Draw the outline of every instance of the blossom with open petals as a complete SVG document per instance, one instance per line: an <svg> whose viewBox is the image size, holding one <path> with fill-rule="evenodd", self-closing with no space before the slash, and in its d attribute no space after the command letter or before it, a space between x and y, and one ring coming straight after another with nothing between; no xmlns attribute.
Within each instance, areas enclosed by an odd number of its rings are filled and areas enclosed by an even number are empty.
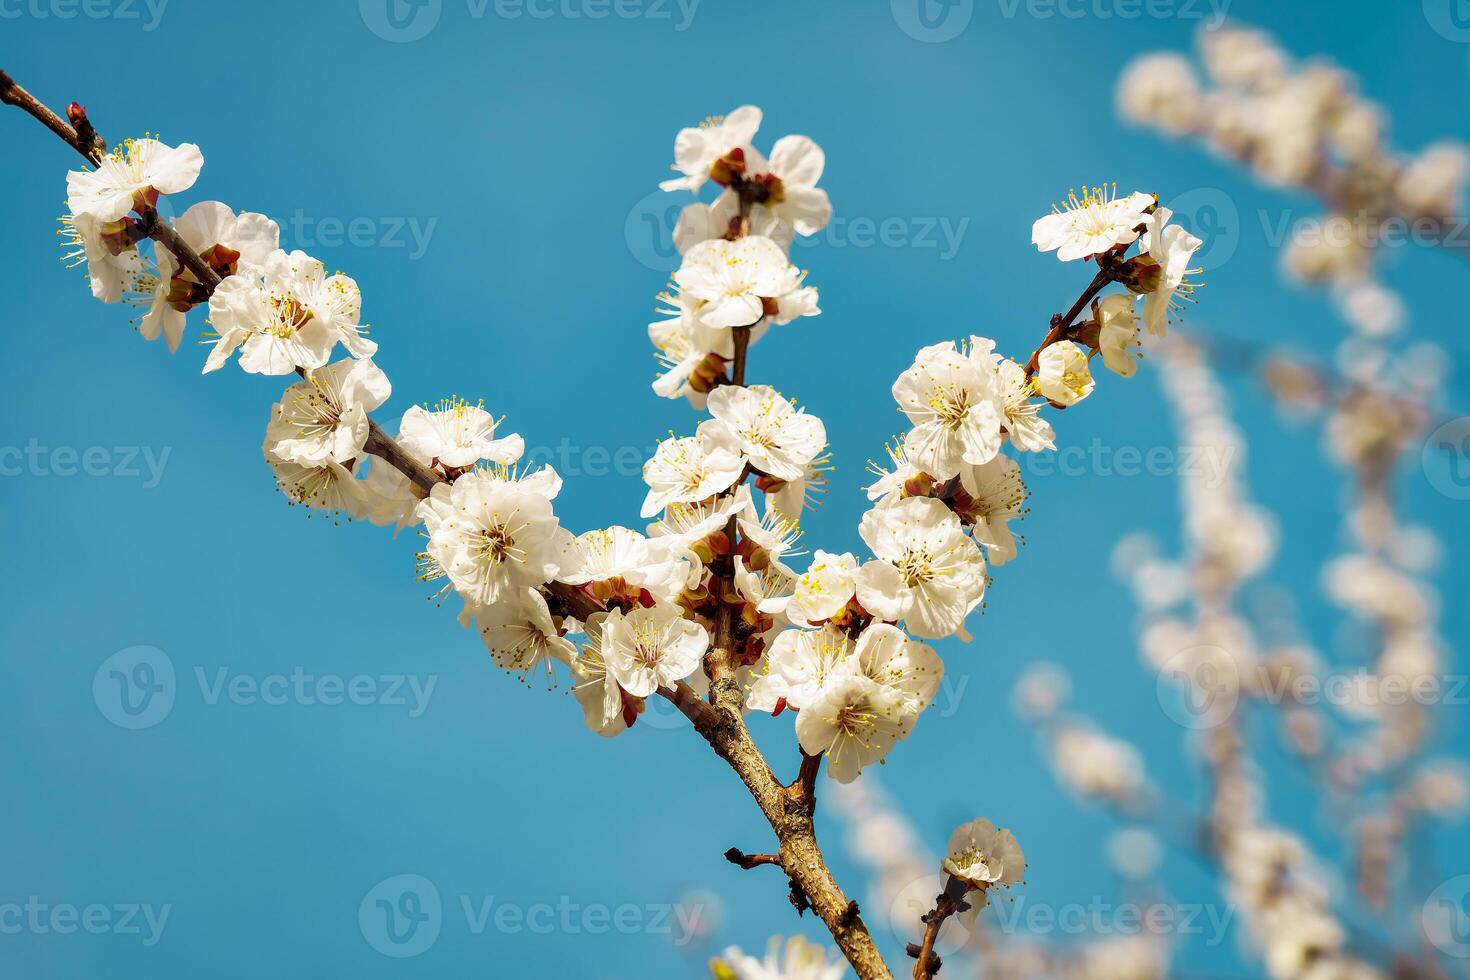
<svg viewBox="0 0 1470 980"><path fill-rule="evenodd" d="M1117 199L1115 187L1084 188L1084 195L1079 199L1074 193L1051 213L1037 220L1033 226L1032 242L1043 252L1056 251L1062 261L1088 258L1117 246L1134 242L1140 235L1139 227L1147 220L1147 209L1156 202L1152 195L1139 192Z"/></svg>

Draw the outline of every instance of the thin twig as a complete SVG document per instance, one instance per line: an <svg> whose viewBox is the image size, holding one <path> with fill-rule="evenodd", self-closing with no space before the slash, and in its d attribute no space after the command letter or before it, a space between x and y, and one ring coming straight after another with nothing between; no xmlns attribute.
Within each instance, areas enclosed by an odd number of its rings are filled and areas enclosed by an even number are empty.
<svg viewBox="0 0 1470 980"><path fill-rule="evenodd" d="M782 862L778 854L747 854L736 848L730 848L724 854L726 860L746 870L750 870L757 867L770 865L780 867Z"/></svg>

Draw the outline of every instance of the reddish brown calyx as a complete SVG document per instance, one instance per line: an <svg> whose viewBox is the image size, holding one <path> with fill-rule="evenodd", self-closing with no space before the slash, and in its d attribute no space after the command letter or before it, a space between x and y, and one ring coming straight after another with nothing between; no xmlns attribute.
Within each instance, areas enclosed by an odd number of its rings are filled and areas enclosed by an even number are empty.
<svg viewBox="0 0 1470 980"><path fill-rule="evenodd" d="M712 353L705 356L694 369L691 373L688 382L691 389L700 393L707 394L726 380L726 359L720 355Z"/></svg>
<svg viewBox="0 0 1470 980"><path fill-rule="evenodd" d="M134 223L127 217L102 224L100 228L100 238L102 243L113 256L119 255L126 251L135 247L139 237L134 232Z"/></svg>
<svg viewBox="0 0 1470 980"><path fill-rule="evenodd" d="M241 253L224 245L216 244L199 254L201 258L220 278L226 278L236 273Z"/></svg>
<svg viewBox="0 0 1470 980"><path fill-rule="evenodd" d="M773 494L778 493L787 486L787 482L765 474L759 474L754 482L757 489L766 494Z"/></svg>
<svg viewBox="0 0 1470 980"><path fill-rule="evenodd" d="M719 558L730 555L730 541L725 531L721 528L700 541L691 544L690 549L705 565L711 565Z"/></svg>
<svg viewBox="0 0 1470 980"><path fill-rule="evenodd" d="M925 497L932 496L935 488L935 480L926 473L919 473L906 480L903 486L903 497Z"/></svg>
<svg viewBox="0 0 1470 980"><path fill-rule="evenodd" d="M176 311L186 313L209 299L210 293L204 286L181 274L171 278L166 301Z"/></svg>
<svg viewBox="0 0 1470 980"><path fill-rule="evenodd" d="M147 221L156 218L156 214L153 213L160 196L159 192L154 188L150 186L133 192L134 212Z"/></svg>
<svg viewBox="0 0 1470 980"><path fill-rule="evenodd" d="M589 583L584 589L605 607L610 609L616 607L626 613L635 608L652 608L655 604L654 598L648 590L630 584L621 576Z"/></svg>
<svg viewBox="0 0 1470 980"><path fill-rule="evenodd" d="M1101 326L1099 320L1094 319L1075 325L1068 333L1069 338L1095 351L1100 348L1100 336Z"/></svg>
<svg viewBox="0 0 1470 980"><path fill-rule="evenodd" d="M86 108L74 100L68 105L66 112L69 121L74 127L78 127L82 124L88 122Z"/></svg>
<svg viewBox="0 0 1470 980"><path fill-rule="evenodd" d="M985 511L978 501L969 494L963 487L959 485L948 496L946 501L955 514L960 517L962 522L967 525L973 525L984 515Z"/></svg>
<svg viewBox="0 0 1470 980"><path fill-rule="evenodd" d="M746 168L745 154L742 148L737 147L714 162L711 166L709 172L709 179L722 186L728 186L741 180Z"/></svg>
<svg viewBox="0 0 1470 980"><path fill-rule="evenodd" d="M644 700L629 694L625 691L620 691L622 702L622 717L626 726L631 729L644 709Z"/></svg>
<svg viewBox="0 0 1470 980"><path fill-rule="evenodd" d="M1162 278L1162 266L1148 255L1139 255L1123 263L1113 274L1115 279L1136 294L1146 294L1154 292L1158 287Z"/></svg>
<svg viewBox="0 0 1470 980"><path fill-rule="evenodd" d="M780 178L773 174L758 174L745 181L740 188L742 198L750 203L767 205L778 203L784 200L784 186Z"/></svg>

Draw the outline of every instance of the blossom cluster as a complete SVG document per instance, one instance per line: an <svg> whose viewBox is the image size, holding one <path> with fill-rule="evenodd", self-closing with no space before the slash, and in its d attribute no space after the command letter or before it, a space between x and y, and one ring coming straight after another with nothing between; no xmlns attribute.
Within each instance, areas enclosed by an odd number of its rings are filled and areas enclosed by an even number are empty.
<svg viewBox="0 0 1470 980"><path fill-rule="evenodd" d="M1005 453L1053 450L1056 435L1044 412L1074 405L1093 391L1092 357L1125 376L1134 373L1141 324L1161 333L1200 241L1174 225L1152 195L1089 191L1036 222L1032 241L1062 258L1097 262L1090 320L1061 322L1025 366L999 354L984 336L926 346L893 385L893 396L912 427L890 450L894 467L879 472L858 530L871 556L818 551L799 569L800 521L825 479L827 435L823 421L769 386L744 384L745 356L769 328L820 314L816 293L786 254L795 236L818 232L831 218L821 147L805 136L784 136L765 156L753 146L762 112L747 105L676 136L671 192L720 187L714 200L686 206L676 236L684 260L663 300L671 317L649 327L666 369L653 386L661 396L686 397L710 414L691 435L666 438L644 466L643 529L615 525L574 535L554 513L562 479L552 468L522 469L525 443L480 403L455 398L407 410L392 438L370 419L392 394L362 320L363 298L355 281L302 252L281 250L278 227L269 218L208 201L186 211L173 229L213 276L156 245L149 256L139 246L158 237L158 198L190 189L204 164L198 147L131 140L69 179L69 226L98 298L148 306L139 331L177 347L190 309L207 304L211 330L204 372L218 371L233 359L249 374L298 376L272 408L262 449L280 487L293 503L399 528L416 525L424 539L419 575L463 599L462 621L476 626L496 665L525 675L568 676L589 728L611 738L635 724L649 697L709 689L711 652L731 657L745 711L796 715L795 736L807 756L826 756L829 776L846 783L906 738L939 689L944 663L928 641L967 635L965 620L984 600L990 568L1014 558L1026 492L1016 460ZM973 860L950 873L999 881ZM413 465L393 465L382 451L386 440ZM1110 282L1124 291L1099 297Z"/></svg>

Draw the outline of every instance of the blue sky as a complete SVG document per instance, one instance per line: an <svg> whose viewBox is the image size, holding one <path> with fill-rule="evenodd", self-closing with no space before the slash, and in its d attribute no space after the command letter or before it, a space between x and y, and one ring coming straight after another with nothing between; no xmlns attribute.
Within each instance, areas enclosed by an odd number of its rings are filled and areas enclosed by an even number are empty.
<svg viewBox="0 0 1470 980"><path fill-rule="evenodd" d="M804 132L824 146L837 222L797 255L822 293L823 316L778 330L754 351L750 376L797 397L826 420L838 468L826 505L806 523L812 547L856 549L864 465L900 425L887 391L919 346L976 332L1024 355L1086 277L1029 246L1029 223L1072 186L1106 180L1204 203L1218 242L1194 330L1329 352L1343 331L1325 297L1291 289L1277 274L1279 221L1314 214L1310 200L1253 184L1228 165L1119 123L1111 83L1135 53L1189 46L1209 4L963 0L922 20L909 1L623 0L445 0L389 20L383 0L227 5L181 0L0 0L0 66L55 107L78 98L110 139L150 132L203 147L205 174L175 207L211 197L277 218L286 241L357 277L395 394L381 417L452 394L481 399L569 477L557 513L573 529L633 522L643 493L636 465L662 434L696 424L689 408L654 398L645 326L668 267L667 220L681 198L654 196L679 127L750 101L767 111L759 143ZM28 118L0 112L8 232L0 353L10 368L1 443L39 461L0 481L8 649L0 692L4 856L0 903L95 908L96 935L51 919L0 935L0 960L14 976L356 976L552 975L603 978L698 975L710 949L688 944L668 907L701 890L719 893L725 912L715 941L761 947L770 933L821 932L794 919L777 876L731 869L724 848L765 849L769 833L735 779L684 726L654 721L611 743L589 734L566 693L524 688L492 667L477 642L413 580L414 537L322 521L285 507L257 450L277 383L231 370L201 378L197 317L178 356L144 342L58 263L53 233L73 155ZM998 573L973 643L942 646L957 697L896 750L878 776L937 850L954 824L981 813L1018 830L1032 866L1024 892L1032 902L1113 900L1116 886L1099 855L1111 824L1068 800L1005 703L1014 678L1039 658L1064 663L1100 723L1149 749L1156 779L1188 798L1195 790L1184 746L1137 657L1132 602L1105 569L1113 542L1138 527L1176 533L1177 480L1090 471L1034 478L1023 555ZM1232 2L1230 17L1273 30L1295 54L1325 53L1352 69L1392 116L1400 147L1470 134L1463 111L1470 43L1446 4ZM1280 518L1285 550L1266 580L1289 591L1313 642L1332 650L1339 622L1317 588L1317 567L1340 547L1340 488L1312 430L1283 428L1250 386L1232 382L1238 416L1251 437L1251 491ZM1411 298L1413 334L1445 346L1455 364L1446 413L1465 409L1462 294L1470 264L1440 252L1392 249L1385 279ZM1063 442L1112 449L1176 445L1150 366L1129 383L1108 376L1091 402L1059 419ZM381 955L371 936L380 881L421 875L439 896L438 936L412 959ZM1405 509L1454 541L1466 532L1466 503L1439 495L1413 464L1399 482ZM157 718L103 711L116 673L140 680L139 663L174 694ZM1298 775L1272 769L1273 808L1333 847ZM1446 636L1466 636L1467 556L1451 546L1441 578ZM1205 876L1173 859L1166 880L1181 901L1217 901ZM1251 973L1232 947L1191 940L1186 953L1205 969ZM795 772L789 719L757 725L778 769ZM828 851L851 892L866 891L826 812ZM1468 841L1449 832L1434 841L1441 868L1465 868ZM1450 716L1444 740L1464 754L1470 739Z"/></svg>

